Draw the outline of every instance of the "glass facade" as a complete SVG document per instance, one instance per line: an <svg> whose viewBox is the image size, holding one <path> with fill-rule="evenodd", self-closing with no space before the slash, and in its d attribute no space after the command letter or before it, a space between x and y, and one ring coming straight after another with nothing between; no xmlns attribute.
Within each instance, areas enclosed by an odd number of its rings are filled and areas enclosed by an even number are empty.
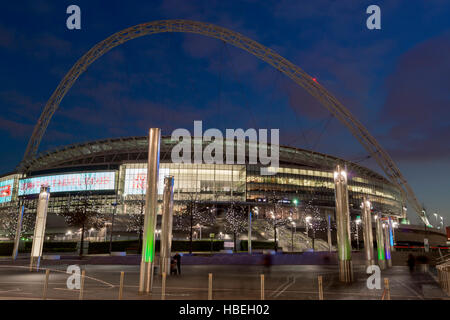
<svg viewBox="0 0 450 320"><path fill-rule="evenodd" d="M285 167L278 168L276 175L268 176L264 176L260 175L259 166L247 165L247 199L250 201L265 201L269 198L275 197L281 200L290 200L297 199L300 201L306 201L313 200L318 205L326 207L335 207L333 171L322 171L303 168ZM364 195L368 195L373 203L375 209L392 214L401 214L401 195L399 191L383 182L375 179L370 179L349 175L349 203L351 207L358 210Z"/></svg>
<svg viewBox="0 0 450 320"><path fill-rule="evenodd" d="M174 201L187 200L192 194L196 194L199 201L229 201L233 200L240 201L245 201L246 170L244 165L184 164L161 163L159 173L158 193L161 200L164 176L174 176ZM125 200L136 198L145 194L147 177L147 163L130 163L121 166L119 176L119 193L122 189Z"/></svg>
<svg viewBox="0 0 450 320"><path fill-rule="evenodd" d="M49 212L57 212L66 205L72 195L84 190L93 190L103 213L112 213L115 206L119 214L140 211L145 198L147 175L147 159L148 137L135 137L123 139L111 139L94 142L49 153L36 160L39 170L32 171L33 175L20 179L19 173L0 178L0 208L7 206L17 206L18 195L33 203L42 182L48 183L51 187L51 195L49 205ZM209 164L179 164L171 163L171 150L176 143L164 136L161 140L161 154L158 187L158 199L162 200L164 176L174 176L174 201L191 200L194 194L197 201L225 203L233 201L262 202L277 199L286 204L290 204L292 200L297 199L299 203L311 201L328 212L333 212L335 205L333 173L333 166L342 160L326 155L296 148L280 147L280 169L268 168L275 174L268 176L261 175L261 165L248 164L248 153L245 165ZM399 189L378 174L359 165L346 162L348 166L350 208L359 212L363 195L368 195L375 210L388 214L402 215L403 199ZM86 156L72 159L75 151ZM87 180L91 182L88 187L82 182ZM227 146L233 141L224 141Z"/></svg>

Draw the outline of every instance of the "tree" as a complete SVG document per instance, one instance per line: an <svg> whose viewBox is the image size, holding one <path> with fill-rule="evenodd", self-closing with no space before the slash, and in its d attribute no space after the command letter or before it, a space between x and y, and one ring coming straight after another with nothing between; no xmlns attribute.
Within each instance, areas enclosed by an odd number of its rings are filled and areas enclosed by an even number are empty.
<svg viewBox="0 0 450 320"><path fill-rule="evenodd" d="M247 214L245 207L238 205L233 201L227 210L225 216L225 225L224 223L225 232L233 234L234 250L236 253L236 237L241 233L247 230L248 225Z"/></svg>
<svg viewBox="0 0 450 320"><path fill-rule="evenodd" d="M268 225L273 229L274 235L274 249L276 252L278 248L277 233L277 229L280 227L285 226L290 223L289 219L285 217L285 214L283 214L284 209L282 205L276 197L274 192L272 198L268 200L274 205L272 206L273 210L269 211L269 214L267 214L267 210L264 218L268 223Z"/></svg>
<svg viewBox="0 0 450 320"><path fill-rule="evenodd" d="M131 201L131 211L135 213L130 213L127 223L127 232L134 232L138 233L139 237L139 245L138 250L139 254L142 250L143 234L144 219L145 197L144 189L142 187L142 192L140 196L140 199Z"/></svg>
<svg viewBox="0 0 450 320"><path fill-rule="evenodd" d="M327 218L320 211L318 206L314 204L314 198L303 203L302 204L301 209L303 213L302 219L306 222L305 223L306 230L312 229L312 247L314 251L314 245L316 233L318 231L322 232L326 232L328 227L328 223ZM330 229L334 229L334 223L331 224Z"/></svg>
<svg viewBox="0 0 450 320"><path fill-rule="evenodd" d="M6 237L10 239L14 239L16 234L18 215L20 209L11 205L10 207L2 208L0 211L0 228L4 233ZM26 206L23 214L22 227L21 233L33 232L36 216L27 210Z"/></svg>
<svg viewBox="0 0 450 320"><path fill-rule="evenodd" d="M79 228L81 229L80 242L80 258L83 254L84 236L85 230L90 228L99 229L105 225L106 219L100 212L99 214L100 204L92 197L92 192L88 191L69 198L68 204L58 214L63 216L68 226Z"/></svg>
<svg viewBox="0 0 450 320"><path fill-rule="evenodd" d="M216 216L215 214L215 210L211 208L204 203L198 200L198 193L189 193L187 199L181 202L180 207L181 208L174 216L174 225L176 229L189 232L190 249L189 252L192 253L193 247L193 229L197 224L205 226L209 226L214 225Z"/></svg>

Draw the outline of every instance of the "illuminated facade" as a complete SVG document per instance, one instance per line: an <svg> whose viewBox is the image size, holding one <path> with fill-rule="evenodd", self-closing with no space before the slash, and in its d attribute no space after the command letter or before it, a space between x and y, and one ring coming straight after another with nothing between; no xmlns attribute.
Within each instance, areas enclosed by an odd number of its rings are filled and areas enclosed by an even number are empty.
<svg viewBox="0 0 450 320"><path fill-rule="evenodd" d="M227 164L177 164L171 162L171 149L177 143L164 136L161 142L158 194L161 201L164 177L170 175L174 177L174 202L186 200L194 196L198 201L223 204L233 201L259 204L260 205L276 200L291 206L294 199L299 203L312 200L324 213L334 213L335 206L333 172L335 165L340 163L347 166L350 212L360 214L360 203L365 195L369 198L375 211L394 216L403 216L404 203L400 190L378 173L353 163L327 155L291 147L280 147L280 167L275 175L265 176L260 174L260 165L248 164L231 165ZM117 214L137 213L136 202L145 200L148 137L130 137L132 138L109 139L67 146L54 151L42 154L31 163L28 174L22 178L19 174L6 175L0 178L0 209L18 208L18 199L26 199L29 203L27 207L33 210L41 184L50 185L52 196L49 203L49 213L57 213L67 202L70 197L80 191L90 191L101 205L101 212L112 213L113 203L118 203Z"/></svg>

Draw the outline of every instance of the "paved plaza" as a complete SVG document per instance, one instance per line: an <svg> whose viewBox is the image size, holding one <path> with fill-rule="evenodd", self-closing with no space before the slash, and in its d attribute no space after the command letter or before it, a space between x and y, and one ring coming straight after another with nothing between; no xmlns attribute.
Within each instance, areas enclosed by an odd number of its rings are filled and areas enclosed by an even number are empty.
<svg viewBox="0 0 450 320"><path fill-rule="evenodd" d="M319 299L318 276L323 277L324 300L350 300L359 299L380 300L383 294L383 278L389 278L391 299L414 300L449 299L438 285L431 269L427 272L416 271L412 275L406 266L395 266L381 272L381 289L368 289L366 285L367 277L364 265L354 265L355 281L351 284L343 284L339 282L337 265L333 263L318 265L293 265L277 263L277 259L273 259L274 263L270 268L257 264L227 264L225 258L221 258L223 264L194 264L185 257L181 275L167 277L166 288L166 299L193 300L206 300L208 293L208 274L213 273L213 299L261 299L260 275L265 273L265 299L286 299L315 300ZM138 295L139 271L138 256L120 257L103 257L89 260L67 259L56 261L44 260L40 271L29 272L26 257L19 258L14 264L4 258L0 260L0 299L42 299L45 275L45 268L50 269L50 274L47 295L48 299L79 299L79 290L67 288L67 280L69 276L66 272L68 265L77 264L86 272L83 299L117 299L119 294L120 271L125 272L123 295L123 299L161 299L161 277L156 274L152 294ZM288 255L277 255L278 259L294 259ZM207 257L199 257L199 262Z"/></svg>

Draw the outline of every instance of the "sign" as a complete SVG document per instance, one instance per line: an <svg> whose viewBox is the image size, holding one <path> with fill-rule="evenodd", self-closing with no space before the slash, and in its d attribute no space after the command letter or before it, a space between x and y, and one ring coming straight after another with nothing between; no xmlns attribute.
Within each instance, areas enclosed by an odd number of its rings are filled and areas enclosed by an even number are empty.
<svg viewBox="0 0 450 320"><path fill-rule="evenodd" d="M429 252L429 251L430 245L429 247L429 242L428 238L424 238L424 248L425 252Z"/></svg>
<svg viewBox="0 0 450 320"><path fill-rule="evenodd" d="M230 241L225 241L224 244L224 248L234 248L234 243Z"/></svg>
<svg viewBox="0 0 450 320"><path fill-rule="evenodd" d="M11 200L13 188L14 180L12 179L8 179L10 180L1 181L0 184L0 203L10 202Z"/></svg>
<svg viewBox="0 0 450 320"><path fill-rule="evenodd" d="M130 194L134 195L139 194L146 194L147 184L147 168L128 168L125 172L125 179L124 194ZM169 175L169 168L160 168L159 170L158 187L157 185L158 194L161 195L163 194L164 184L164 177Z"/></svg>
<svg viewBox="0 0 450 320"><path fill-rule="evenodd" d="M41 185L49 186L52 193L63 192L89 191L94 190L98 191L101 190L115 190L115 172L110 171L108 172L91 172L68 174L45 176L22 179L19 182L19 196L39 193Z"/></svg>
<svg viewBox="0 0 450 320"><path fill-rule="evenodd" d="M209 237L210 235L210 238L214 238L215 236L215 234L214 233L210 233Z"/></svg>

